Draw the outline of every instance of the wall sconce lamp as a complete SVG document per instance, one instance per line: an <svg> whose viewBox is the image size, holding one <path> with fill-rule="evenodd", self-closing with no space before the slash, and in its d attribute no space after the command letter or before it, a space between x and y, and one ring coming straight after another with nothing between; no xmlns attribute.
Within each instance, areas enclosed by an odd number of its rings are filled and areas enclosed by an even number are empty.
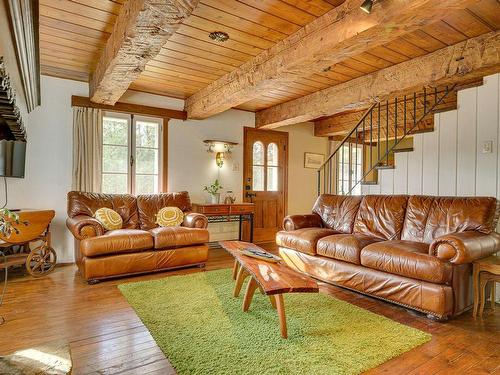
<svg viewBox="0 0 500 375"><path fill-rule="evenodd" d="M207 152L211 153L215 153L216 165L221 169L223 165L226 158L227 159L229 154L232 152L232 148L238 144L238 143L228 141L216 140L203 140L207 148Z"/></svg>

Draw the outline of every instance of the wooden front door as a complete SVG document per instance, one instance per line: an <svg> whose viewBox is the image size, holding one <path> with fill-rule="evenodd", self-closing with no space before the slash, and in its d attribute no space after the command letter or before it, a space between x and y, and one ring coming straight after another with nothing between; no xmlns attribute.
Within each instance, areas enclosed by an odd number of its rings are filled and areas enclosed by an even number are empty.
<svg viewBox="0 0 500 375"><path fill-rule="evenodd" d="M287 183L288 161L288 133L279 131L261 130L245 127L244 132L244 147L243 196L245 202L253 202L255 206L254 229L254 242L269 242L274 241L276 232L281 229L283 219L287 211Z"/></svg>

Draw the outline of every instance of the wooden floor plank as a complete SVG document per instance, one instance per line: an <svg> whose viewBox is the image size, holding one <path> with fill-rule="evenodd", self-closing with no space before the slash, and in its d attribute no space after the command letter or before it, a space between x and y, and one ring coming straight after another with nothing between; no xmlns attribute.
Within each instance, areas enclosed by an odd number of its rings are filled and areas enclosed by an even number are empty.
<svg viewBox="0 0 500 375"><path fill-rule="evenodd" d="M6 323L0 329L3 338L11 338L0 340L0 355L42 344L50 341L63 340L69 343L74 364L74 374L163 374L175 374L174 370L157 345L149 332L116 287L120 283L156 279L175 275L202 272L198 267L123 279L113 280L90 286L78 276L75 265L59 266L49 277L35 279L18 270L11 273L4 305L0 307L0 315L6 317ZM369 371L368 374L491 374L500 373L500 307L493 313L486 309L484 319L472 319L470 311L445 323L433 322L421 314L385 302L320 282L321 292L434 335L431 341ZM212 249L205 271L232 267L233 260L223 249ZM275 245L266 245L267 250L275 251Z"/></svg>

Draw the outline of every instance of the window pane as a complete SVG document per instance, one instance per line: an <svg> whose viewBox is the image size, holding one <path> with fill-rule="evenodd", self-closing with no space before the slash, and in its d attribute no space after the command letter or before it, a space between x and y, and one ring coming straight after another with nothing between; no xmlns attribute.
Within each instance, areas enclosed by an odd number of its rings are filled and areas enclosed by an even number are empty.
<svg viewBox="0 0 500 375"><path fill-rule="evenodd" d="M128 147L124 146L115 146L103 145L103 172L112 172L127 173L128 163Z"/></svg>
<svg viewBox="0 0 500 375"><path fill-rule="evenodd" d="M270 143L268 146L267 150L268 166L278 166L278 146L274 143Z"/></svg>
<svg viewBox="0 0 500 375"><path fill-rule="evenodd" d="M119 145L128 146L128 120L119 118L107 117L103 117L103 143L106 144Z"/></svg>
<svg viewBox="0 0 500 375"><path fill-rule="evenodd" d="M267 191L278 191L278 167L268 167L267 170Z"/></svg>
<svg viewBox="0 0 500 375"><path fill-rule="evenodd" d="M259 141L258 141L253 144L253 165L264 165L264 145Z"/></svg>
<svg viewBox="0 0 500 375"><path fill-rule="evenodd" d="M253 166L253 190L256 191L263 191L264 189L264 167L262 166Z"/></svg>
<svg viewBox="0 0 500 375"><path fill-rule="evenodd" d="M145 194L158 193L158 175L141 175L136 175L135 188L135 194Z"/></svg>
<svg viewBox="0 0 500 375"><path fill-rule="evenodd" d="M110 194L123 194L128 192L127 179L127 174L102 174L102 192Z"/></svg>
<svg viewBox="0 0 500 375"><path fill-rule="evenodd" d="M141 174L158 174L158 149L152 149L136 148L136 173Z"/></svg>
<svg viewBox="0 0 500 375"><path fill-rule="evenodd" d="M136 146L139 147L158 148L159 128L159 124L152 122L136 121Z"/></svg>

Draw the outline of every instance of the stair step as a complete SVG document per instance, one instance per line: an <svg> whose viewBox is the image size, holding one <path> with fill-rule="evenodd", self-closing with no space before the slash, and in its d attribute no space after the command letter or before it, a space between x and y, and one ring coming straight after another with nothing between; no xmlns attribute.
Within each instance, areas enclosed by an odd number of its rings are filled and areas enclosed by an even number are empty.
<svg viewBox="0 0 500 375"><path fill-rule="evenodd" d="M375 181L365 181L360 183L362 184L360 185L376 185L379 183Z"/></svg>
<svg viewBox="0 0 500 375"><path fill-rule="evenodd" d="M375 169L380 170L390 169L394 169L395 167L394 165L390 165L382 164L383 165L379 165L375 166Z"/></svg>
<svg viewBox="0 0 500 375"><path fill-rule="evenodd" d="M407 147L409 148L405 148L393 149L392 152L395 153L410 152L414 151L414 148L412 147Z"/></svg>

